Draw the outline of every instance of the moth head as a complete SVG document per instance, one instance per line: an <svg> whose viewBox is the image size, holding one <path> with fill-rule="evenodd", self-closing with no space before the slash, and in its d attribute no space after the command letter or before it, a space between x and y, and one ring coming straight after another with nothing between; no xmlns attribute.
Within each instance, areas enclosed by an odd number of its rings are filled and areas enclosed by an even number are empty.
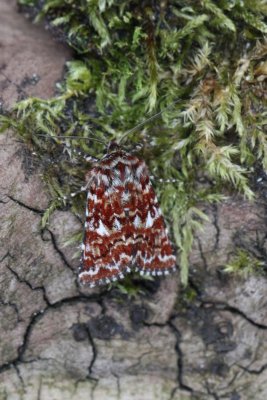
<svg viewBox="0 0 267 400"><path fill-rule="evenodd" d="M119 150L121 150L121 148L115 140L111 140L113 141L110 141L107 147L106 152L109 153Z"/></svg>

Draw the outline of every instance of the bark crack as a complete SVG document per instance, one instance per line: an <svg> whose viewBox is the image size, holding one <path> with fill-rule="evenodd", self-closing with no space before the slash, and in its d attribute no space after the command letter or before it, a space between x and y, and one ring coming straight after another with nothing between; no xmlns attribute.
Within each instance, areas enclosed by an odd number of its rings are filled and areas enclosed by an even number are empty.
<svg viewBox="0 0 267 400"><path fill-rule="evenodd" d="M56 239L54 234L50 229L46 228L46 231L49 232L51 238L51 242L55 250L59 255L64 264L74 273L73 268L66 258L64 254L60 249L58 246Z"/></svg>
<svg viewBox="0 0 267 400"><path fill-rule="evenodd" d="M213 212L213 222L216 232L215 239L215 243L213 249L213 250L217 250L219 245L220 235L221 234L220 229L218 222L218 207L215 203L212 208Z"/></svg>
<svg viewBox="0 0 267 400"><path fill-rule="evenodd" d="M42 383L42 375L40 378L37 394L37 400L41 400Z"/></svg>
<svg viewBox="0 0 267 400"><path fill-rule="evenodd" d="M119 375L118 375L114 373L112 375L114 376L116 380L117 390L117 400L120 400L121 398L121 388L120 379Z"/></svg>
<svg viewBox="0 0 267 400"><path fill-rule="evenodd" d="M11 307L15 311L17 318L17 323L19 323L21 321L18 307L16 303L14 303L7 301L7 302L3 300L0 297L0 304L3 306L7 307Z"/></svg>
<svg viewBox="0 0 267 400"><path fill-rule="evenodd" d="M21 383L22 389L23 387L23 391L25 394L25 384L20 372L19 367L16 365L14 365L14 368Z"/></svg>
<svg viewBox="0 0 267 400"><path fill-rule="evenodd" d="M18 354L16 358L1 365L0 366L0 373L1 373L9 369L13 366L14 367L24 362L23 360L23 356L26 350L29 338L33 328L37 321L44 315L44 311L42 310L38 312L31 318L31 319L25 330L21 346L19 346L17 350ZM47 310L48 308L44 309Z"/></svg>
<svg viewBox="0 0 267 400"><path fill-rule="evenodd" d="M63 299L53 304L49 303L46 308L35 313L30 320L25 330L23 337L22 344L19 346L17 351L18 355L14 359L7 362L1 365L0 366L0 374L5 371L13 367L28 362L22 359L27 348L30 337L35 325L49 310L54 309L58 309L65 304L77 304L80 302L98 302L101 295L90 295L92 296L81 295ZM96 359L97 352L96 351L96 347L93 348L93 357L89 367L91 370ZM92 345L90 341L89 339L90 344Z"/></svg>
<svg viewBox="0 0 267 400"><path fill-rule="evenodd" d="M267 330L267 326L263 324L261 324L255 321L251 318L247 316L244 312L237 308L233 306L231 306L224 302L216 301L212 301L214 300L209 301L201 300L201 305L202 307L207 305L213 307L213 309L220 311L228 311L232 313L240 316L246 320L248 322L259 329L263 330Z"/></svg>
<svg viewBox="0 0 267 400"><path fill-rule="evenodd" d="M95 364L97 357L98 354L96 345L94 341L88 325L87 323L86 328L87 333L88 337L88 340L91 346L93 354L93 356L89 365L88 370L88 378L91 378L92 373L94 364Z"/></svg>
<svg viewBox="0 0 267 400"><path fill-rule="evenodd" d="M184 367L183 361L184 359L184 355L182 351L180 346L181 340L181 334L180 332L172 321L173 317L167 322L167 323L173 332L176 338L176 343L175 350L177 354L177 362L178 370L177 379L179 384L179 388L188 392L192 393L194 392L193 388L192 388L184 383L183 379ZM172 393L171 398L173 397L177 388L175 388Z"/></svg>
<svg viewBox="0 0 267 400"><path fill-rule="evenodd" d="M196 237L196 239L197 241L200 254L202 260L205 268L207 271L208 267L208 264L205 256L203 250L201 241L199 237Z"/></svg>
<svg viewBox="0 0 267 400"><path fill-rule="evenodd" d="M39 215L43 215L44 214L44 210L41 210L28 205L17 199L10 195L7 195L8 198L20 206L26 209Z"/></svg>
<svg viewBox="0 0 267 400"><path fill-rule="evenodd" d="M219 310L231 312L232 313L238 315L243 318L248 322L259 329L266 330L267 330L267 325L261 324L255 321L244 313L244 312L236 307L232 306L227 303L222 301L218 301L211 299L205 299L204 295L201 291L196 283L190 277L189 282L191 287L196 291L198 299L200 303L200 307L209 306L213 307L216 310L221 311Z"/></svg>
<svg viewBox="0 0 267 400"><path fill-rule="evenodd" d="M45 287L43 286L38 286L34 287L28 280L21 278L17 272L9 266L7 266L7 268L16 278L19 283L22 283L29 287L32 291L42 291L43 298L47 306L50 306L51 304L47 296Z"/></svg>
<svg viewBox="0 0 267 400"><path fill-rule="evenodd" d="M0 304L2 304L4 306L10 307L15 311L17 318L17 323L21 321L20 316L19 309L16 303L10 302L11 301L6 301L1 298L0 299ZM12 257L8 251L2 258L0 261L0 263L4 261L5 259L9 257L12 258Z"/></svg>
<svg viewBox="0 0 267 400"><path fill-rule="evenodd" d="M220 400L219 396L214 391L213 392L209 386L209 383L206 381L205 380L205 385L204 385L206 389L208 394L214 398L214 400Z"/></svg>
<svg viewBox="0 0 267 400"><path fill-rule="evenodd" d="M259 375L267 369L267 363L263 365L258 369L250 369L247 367L246 367L239 365L237 366L246 372L250 374Z"/></svg>

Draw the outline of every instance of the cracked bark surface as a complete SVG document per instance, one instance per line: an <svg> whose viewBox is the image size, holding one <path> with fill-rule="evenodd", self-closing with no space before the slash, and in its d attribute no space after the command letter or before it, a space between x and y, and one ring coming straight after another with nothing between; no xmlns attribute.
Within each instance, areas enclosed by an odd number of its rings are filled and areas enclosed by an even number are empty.
<svg viewBox="0 0 267 400"><path fill-rule="evenodd" d="M48 230L40 232L40 218L49 201L39 171L27 149L8 133L0 137L0 321L0 400L100 399L139 400L182 400L193 399L265 400L267 396L267 335L266 278L252 275L246 279L228 277L220 271L238 246L266 260L266 208L264 201L267 192L263 180L257 201L250 204L238 198L232 198L218 206L206 210L210 216L210 221L196 239L190 262L191 266L190 288L196 296L189 301L179 288L178 275L152 282L143 282L143 293L132 300L114 290L99 289L91 290L80 288L76 281L77 262L72 257L78 249L63 247L64 239L81 227L81 223L69 212L59 211L53 214ZM51 38L39 28L31 26L16 12L14 3L6 0L1 2L1 32L1 64L7 77L20 84L27 75L37 74L40 78L36 85L23 88L31 94L47 97L52 96L54 81L60 77L65 59L69 57L68 51L57 44L51 44ZM20 95L19 91L7 78L0 76L1 94L5 107L10 106Z"/></svg>

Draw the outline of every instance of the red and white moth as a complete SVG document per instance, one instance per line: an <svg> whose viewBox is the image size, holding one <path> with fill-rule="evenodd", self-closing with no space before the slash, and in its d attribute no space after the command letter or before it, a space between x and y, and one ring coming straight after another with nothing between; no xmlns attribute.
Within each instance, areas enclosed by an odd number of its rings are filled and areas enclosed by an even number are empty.
<svg viewBox="0 0 267 400"><path fill-rule="evenodd" d="M150 181L147 167L145 162L121 149L115 142L111 142L106 155L93 166L86 176L88 190L86 210L85 232L82 247L82 264L79 271L79 279L81 283L93 287L97 285L107 284L118 279L122 279L126 273L136 270L142 275L161 275L166 274L175 269L176 262L167 233L163 217L154 191Z"/></svg>

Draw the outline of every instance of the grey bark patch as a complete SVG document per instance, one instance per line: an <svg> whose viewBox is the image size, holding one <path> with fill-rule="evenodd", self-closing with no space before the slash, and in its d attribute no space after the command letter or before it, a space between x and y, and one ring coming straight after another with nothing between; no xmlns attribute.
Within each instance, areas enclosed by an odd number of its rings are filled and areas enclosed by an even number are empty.
<svg viewBox="0 0 267 400"><path fill-rule="evenodd" d="M104 316L99 316L91 319L87 324L89 328L92 337L103 340L110 340L113 336L118 335L122 336L120 337L125 337L126 333L124 327L120 324L118 324L114 318L110 316L102 315Z"/></svg>
<svg viewBox="0 0 267 400"><path fill-rule="evenodd" d="M76 323L71 327L73 335L74 340L79 342L81 341L88 340L88 332L86 324Z"/></svg>
<svg viewBox="0 0 267 400"><path fill-rule="evenodd" d="M222 376L222 377L226 376L229 371L229 368L226 363L224 363L222 358L218 357L216 357L210 361L207 367L207 371L214 375Z"/></svg>
<svg viewBox="0 0 267 400"><path fill-rule="evenodd" d="M140 328L148 317L148 311L144 306L138 305L133 305L130 310L130 318L132 322L133 329L140 329Z"/></svg>

